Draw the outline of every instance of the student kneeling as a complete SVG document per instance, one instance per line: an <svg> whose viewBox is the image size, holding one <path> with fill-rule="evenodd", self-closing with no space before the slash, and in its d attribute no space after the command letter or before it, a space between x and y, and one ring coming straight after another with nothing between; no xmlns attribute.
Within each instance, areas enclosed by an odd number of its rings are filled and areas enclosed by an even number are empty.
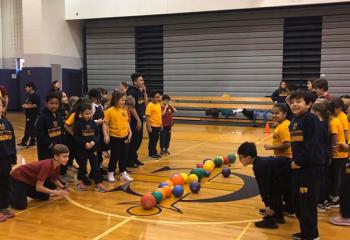
<svg viewBox="0 0 350 240"><path fill-rule="evenodd" d="M255 143L245 142L239 146L238 151L239 159L244 166L253 165L253 169L254 173L262 200L264 202L266 209L266 215L263 220L255 223L255 226L261 228L269 228L274 229L278 228L277 223L284 224L285 222L283 212L282 195L291 179L291 161L286 157L261 157L257 156L257 151Z"/></svg>
<svg viewBox="0 0 350 240"><path fill-rule="evenodd" d="M13 171L11 175L12 181L12 190L10 199L10 203L13 208L20 210L27 209L27 196L33 199L44 201L49 199L51 194L59 196L65 196L70 193L63 188L65 188L58 179L60 175L60 165L66 165L69 158L69 149L64 145L58 144L53 147L53 159L49 159L41 161L35 162L20 166Z"/></svg>

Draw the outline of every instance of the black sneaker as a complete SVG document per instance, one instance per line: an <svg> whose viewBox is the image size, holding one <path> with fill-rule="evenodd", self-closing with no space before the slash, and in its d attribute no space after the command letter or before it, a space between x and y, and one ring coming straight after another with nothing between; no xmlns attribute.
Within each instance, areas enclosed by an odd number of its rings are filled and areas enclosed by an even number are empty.
<svg viewBox="0 0 350 240"><path fill-rule="evenodd" d="M292 239L297 240L307 240L310 238L304 238L301 233L294 233L296 234L292 234L291 237ZM314 237L313 240L319 240L319 237Z"/></svg>
<svg viewBox="0 0 350 240"><path fill-rule="evenodd" d="M156 155L158 154L150 156L148 157L152 160L159 160L160 159L160 155Z"/></svg>
<svg viewBox="0 0 350 240"><path fill-rule="evenodd" d="M18 144L17 145L17 146L26 147L27 147L27 144L22 142Z"/></svg>
<svg viewBox="0 0 350 240"><path fill-rule="evenodd" d="M291 235L291 238L295 240L303 240L302 234L300 233L295 233Z"/></svg>
<svg viewBox="0 0 350 240"><path fill-rule="evenodd" d="M263 208L259 210L259 214L263 216L266 216L267 215L266 210L266 208Z"/></svg>
<svg viewBox="0 0 350 240"><path fill-rule="evenodd" d="M264 217L262 221L256 222L255 221L255 226L258 228L275 229L278 229L278 226L274 218L270 217Z"/></svg>
<svg viewBox="0 0 350 240"><path fill-rule="evenodd" d="M36 145L36 142L34 141L30 141L29 145L27 145L31 147Z"/></svg>
<svg viewBox="0 0 350 240"><path fill-rule="evenodd" d="M86 185L90 186L92 183L92 181L86 176L84 176L82 180L82 182Z"/></svg>
<svg viewBox="0 0 350 240"><path fill-rule="evenodd" d="M339 208L339 200L335 201L331 201L327 204L328 206L328 208Z"/></svg>
<svg viewBox="0 0 350 240"><path fill-rule="evenodd" d="M135 160L135 164L139 165L140 166L144 165L144 163L138 160Z"/></svg>
<svg viewBox="0 0 350 240"><path fill-rule="evenodd" d="M139 166L139 165L135 163L134 163L127 164L127 167L130 168L138 168Z"/></svg>

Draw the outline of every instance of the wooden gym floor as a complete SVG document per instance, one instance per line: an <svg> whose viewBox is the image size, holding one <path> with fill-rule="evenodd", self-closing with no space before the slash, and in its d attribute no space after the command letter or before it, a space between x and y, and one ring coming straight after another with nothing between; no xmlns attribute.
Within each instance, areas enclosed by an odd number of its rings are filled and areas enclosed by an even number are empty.
<svg viewBox="0 0 350 240"><path fill-rule="evenodd" d="M234 175L225 180L217 170L202 182L202 190L197 194L189 194L187 186L185 196L181 199L169 198L162 202L159 207L149 212L142 210L139 203L140 195L154 190L161 181L165 180L174 173L189 172L199 161L235 151L240 143L244 141L256 141L260 155L268 155L272 153L263 150L263 144L271 141L271 135L263 133L263 128L202 125L176 124L173 129L170 151L171 155L158 161L147 160L147 139L144 139L140 153L141 160L145 162L144 166L132 171L132 176L136 180L129 185L118 181L114 184L104 183L111 191L107 193L101 193L95 192L91 189L85 192L74 192L67 198L55 197L46 202L31 201L28 209L21 211L16 211L16 217L0 223L0 239L22 240L71 239L69 240L98 239L157 240L193 239L210 240L216 238L224 240L229 239L243 240L254 239L265 239L274 240L289 239L291 234L299 230L296 218L286 218L286 224L280 226L279 230L265 230L255 228L254 222L260 219L258 211L263 205L256 191L251 166L243 169L241 164L237 162L231 166ZM338 210L334 210L319 214L319 226L321 239L343 240L350 239L350 228L333 226L328 223L329 216L336 215ZM19 113L11 113L7 116L15 126L18 143L23 135L24 117ZM19 150L19 162L29 162L36 161L36 148Z"/></svg>

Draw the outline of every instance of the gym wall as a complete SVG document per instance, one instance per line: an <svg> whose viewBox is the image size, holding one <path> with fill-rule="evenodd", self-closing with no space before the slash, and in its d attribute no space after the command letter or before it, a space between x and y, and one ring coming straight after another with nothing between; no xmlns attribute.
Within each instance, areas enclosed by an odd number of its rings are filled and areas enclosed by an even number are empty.
<svg viewBox="0 0 350 240"><path fill-rule="evenodd" d="M338 5L292 7L276 9L247 10L160 16L87 20L85 26L87 80L90 87L102 86L111 91L121 81L130 81L129 76L135 69L135 27L159 25L163 25L163 32L164 92L173 95L220 95L227 93L236 96L262 96L269 95L278 85L282 77L283 67L284 30L284 22L286 18L320 16L322 21L321 37L322 41L319 51L320 60L319 74L325 74L330 83L330 91L335 95L347 94L350 89L350 19L350 4L336 4ZM308 49L310 44L306 44L295 50L297 58L303 58L303 48ZM307 43L309 31L304 28L301 36ZM295 70L295 75L299 72L298 65Z"/></svg>

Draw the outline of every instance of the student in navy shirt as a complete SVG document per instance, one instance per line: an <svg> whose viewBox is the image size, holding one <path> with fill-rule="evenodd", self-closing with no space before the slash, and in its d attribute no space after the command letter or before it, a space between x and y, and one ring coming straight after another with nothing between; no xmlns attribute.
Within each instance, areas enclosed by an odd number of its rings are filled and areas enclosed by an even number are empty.
<svg viewBox="0 0 350 240"><path fill-rule="evenodd" d="M99 147L100 140L100 136L99 129L96 123L92 118L93 114L92 102L88 101L83 101L78 107L75 116L73 128L74 144L76 152L76 158L79 166L78 177L77 175L78 182L76 186L79 191L85 191L86 189L83 179L86 178L87 170L87 161L89 160L90 165L91 169L91 176L94 180L95 184L95 190L102 192L107 192L102 183L102 176L98 164L97 155L97 151Z"/></svg>
<svg viewBox="0 0 350 240"><path fill-rule="evenodd" d="M255 226L261 228L267 228L274 229L278 228L277 223L284 224L285 222L282 212L282 196L289 184L291 177L291 163L288 157L261 157L257 156L256 144L249 142L244 142L239 146L238 151L239 159L244 166L253 165L253 170L258 186L261 198L264 203L266 208L264 212L266 215L263 220L255 223Z"/></svg>
<svg viewBox="0 0 350 240"><path fill-rule="evenodd" d="M143 135L143 121L147 104L148 104L148 100L146 90L146 88L142 74L136 72L131 75L132 83L134 84L127 89L127 95L132 96L135 100L135 108L138 116L132 117L130 125L132 132L132 136L131 141L129 145L129 152L128 157L130 162L139 165L144 165L138 158L137 152L142 143Z"/></svg>
<svg viewBox="0 0 350 240"><path fill-rule="evenodd" d="M29 146L34 146L36 141L35 140L35 123L37 120L39 114L40 104L40 98L36 93L36 88L34 83L30 82L25 85L25 90L27 94L25 98L25 100L22 106L22 107L25 111L26 120L24 138L23 136L21 143L18 145L23 146L27 146L28 139L29 140Z"/></svg>
<svg viewBox="0 0 350 240"><path fill-rule="evenodd" d="M62 118L59 110L60 98L57 92L49 92L46 97L46 107L43 111L38 120L35 126L36 131L38 159L41 160L47 159L53 157L52 153L52 149L55 144L59 144L63 143L63 129L64 127L63 122L63 118Z"/></svg>
<svg viewBox="0 0 350 240"><path fill-rule="evenodd" d="M10 173L12 166L16 164L16 151L14 130L12 125L3 115L5 111L6 101L3 97L0 97L0 222L12 217L14 217L14 213L10 211L9 207L10 205Z"/></svg>
<svg viewBox="0 0 350 240"><path fill-rule="evenodd" d="M291 110L295 116L289 127L291 136L291 145L293 158L291 164L294 183L293 185L296 215L299 221L300 232L292 235L292 239L318 239L319 235L317 223L317 206L319 202L319 195L321 184L320 180L323 178L326 158L325 140L324 135L320 130L321 126L320 119L309 111L312 104L312 96L309 92L302 90L296 90L290 97Z"/></svg>

